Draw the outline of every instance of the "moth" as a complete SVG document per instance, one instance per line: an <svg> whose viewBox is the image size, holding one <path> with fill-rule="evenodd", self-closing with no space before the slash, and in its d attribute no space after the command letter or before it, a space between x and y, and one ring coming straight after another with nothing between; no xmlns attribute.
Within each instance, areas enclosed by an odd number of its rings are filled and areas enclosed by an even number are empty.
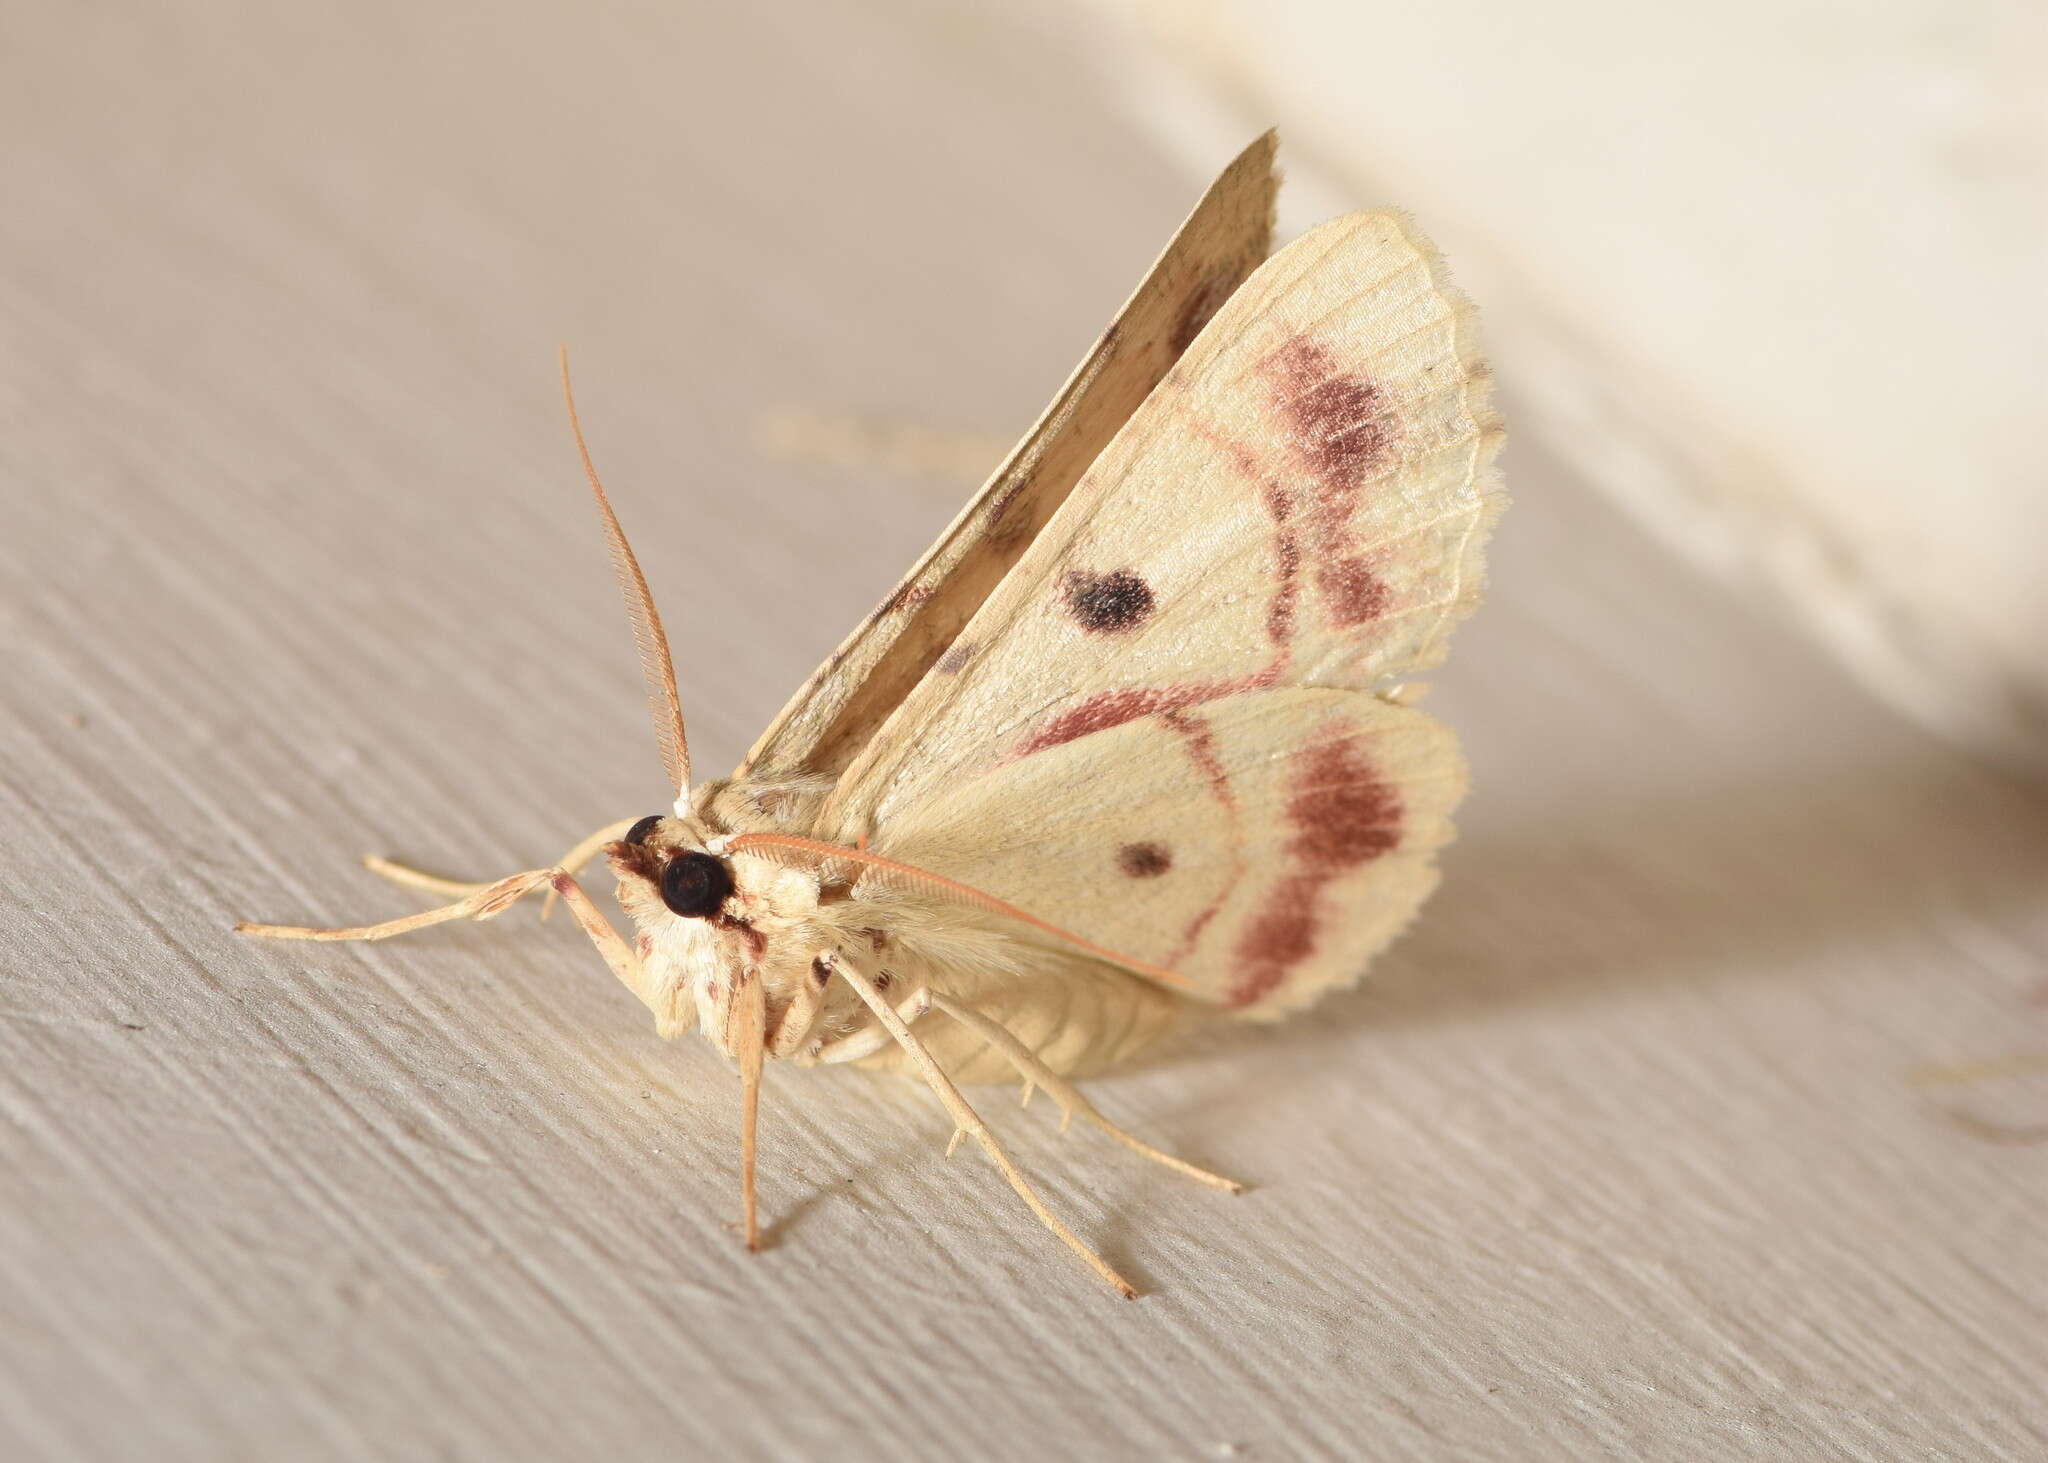
<svg viewBox="0 0 2048 1463"><path fill-rule="evenodd" d="M369 858L373 870L453 902L356 929L239 924L245 934L307 940L377 940L457 919L491 919L531 892L563 902L666 1039L698 1028L740 1073L744 1240L756 1247L755 1133L764 1060L899 1069L922 1079L1043 1223L1123 1296L1136 1292L1043 1204L957 1085L1015 1078L1144 1155L1225 1190L1240 1186L1146 1145L1095 1112L1071 1079L1117 1065L1191 1015L1272 1020L1354 981L1429 895L1467 776L1451 732L1409 702L1481 591L1483 546L1503 499L1493 461L1502 437L1467 305L1414 225L1396 212L1355 213L1324 224L1272 256L1275 136L1267 133L1224 170L1034 428L926 555L794 696L729 778L694 782L675 676L658 613L588 453L562 366L571 427L635 630L672 806L599 829L549 866L470 885ZM635 936L620 935L577 879L602 856Z"/></svg>

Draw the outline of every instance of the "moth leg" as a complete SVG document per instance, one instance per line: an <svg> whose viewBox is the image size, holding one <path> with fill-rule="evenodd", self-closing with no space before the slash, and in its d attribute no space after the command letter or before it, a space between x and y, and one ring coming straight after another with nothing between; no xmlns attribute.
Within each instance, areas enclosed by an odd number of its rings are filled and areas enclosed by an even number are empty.
<svg viewBox="0 0 2048 1463"><path fill-rule="evenodd" d="M368 870L403 886L458 899L477 893L491 886L491 881L462 881L438 876L377 855L365 855L361 861ZM553 866L572 876L580 872L606 845L624 836L636 820L624 820L599 829L576 844ZM555 901L555 892L551 888L544 903L543 918Z"/></svg>
<svg viewBox="0 0 2048 1463"><path fill-rule="evenodd" d="M578 873L609 844L622 838L635 825L636 820L621 820L597 830L583 839L558 861L556 867L573 876ZM543 900L540 919L547 920L561 891L551 887Z"/></svg>
<svg viewBox="0 0 2048 1463"><path fill-rule="evenodd" d="M337 928L273 925L238 920L235 931L254 937L322 941L376 941L450 921L464 919L487 920L495 917L532 890L547 887L563 898L614 974L642 1001L652 1007L650 982L637 952L609 924L585 891L565 869L551 867L512 875L485 886L451 904L370 926Z"/></svg>
<svg viewBox="0 0 2048 1463"><path fill-rule="evenodd" d="M826 1044L809 1058L811 1065L835 1064L856 1061L875 1054L888 1045L893 1038L890 1030L883 1026L872 1026ZM898 1017L906 1028L925 1015L932 1005L929 990L919 988L895 1009ZM832 968L843 970L844 966L833 963Z"/></svg>
<svg viewBox="0 0 2048 1463"><path fill-rule="evenodd" d="M825 990L829 980L830 966L814 963L809 976L775 1021L768 1033L766 1050L769 1056L780 1059L795 1056L823 1003Z"/></svg>
<svg viewBox="0 0 2048 1463"><path fill-rule="evenodd" d="M361 861L366 869L401 886L458 899L474 894L489 887L489 881L463 881L439 876L375 855L363 855Z"/></svg>
<svg viewBox="0 0 2048 1463"><path fill-rule="evenodd" d="M1039 1220L1125 1299L1136 1299L1136 1289L1101 1259L1055 1217L1003 1151L986 1125L964 1099L933 1056L881 994L872 981L842 960L830 955L820 957L852 987L919 1069L921 1075L954 1119L957 1133L972 1135Z"/></svg>
<svg viewBox="0 0 2048 1463"><path fill-rule="evenodd" d="M980 1036L1009 1060L1023 1078L1027 1096L1034 1085L1047 1093L1062 1110L1060 1128L1063 1134L1076 1114L1137 1153L1207 1185L1233 1193L1244 1192L1244 1184L1198 1167L1140 1140L1103 1117L1071 1083L1047 1065L1011 1032L981 1013L935 991L930 998L933 1005Z"/></svg>
<svg viewBox="0 0 2048 1463"><path fill-rule="evenodd" d="M765 1047L765 988L757 971L748 977L744 997L736 991L728 1022L737 1022L737 1030L729 1029L729 1036L739 1037L732 1043L737 1053L742 1083L741 1176L744 1246L751 1253L759 1250L756 1171L759 1095Z"/></svg>

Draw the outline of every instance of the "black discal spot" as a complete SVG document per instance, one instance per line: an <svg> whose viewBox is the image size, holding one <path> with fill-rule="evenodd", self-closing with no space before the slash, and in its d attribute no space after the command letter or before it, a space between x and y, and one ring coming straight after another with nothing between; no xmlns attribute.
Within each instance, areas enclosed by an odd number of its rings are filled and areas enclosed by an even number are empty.
<svg viewBox="0 0 2048 1463"><path fill-rule="evenodd" d="M1130 571L1119 570L1104 574L1069 570L1062 582L1062 597L1067 610L1084 628L1093 633L1116 634L1133 630L1153 613L1154 597L1146 581Z"/></svg>
<svg viewBox="0 0 2048 1463"><path fill-rule="evenodd" d="M647 815L634 823L624 836L622 841L631 845L641 845L652 831L662 820L663 814Z"/></svg>
<svg viewBox="0 0 2048 1463"><path fill-rule="evenodd" d="M1117 865L1124 874L1133 878L1155 878L1167 872L1172 866L1171 852L1159 842L1146 841L1127 844L1119 849L1116 856Z"/></svg>

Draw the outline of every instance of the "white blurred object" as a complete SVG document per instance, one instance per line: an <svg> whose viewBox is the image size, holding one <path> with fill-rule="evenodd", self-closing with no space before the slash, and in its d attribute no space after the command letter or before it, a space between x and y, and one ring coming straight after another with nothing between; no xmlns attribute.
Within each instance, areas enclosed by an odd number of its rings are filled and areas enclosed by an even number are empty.
<svg viewBox="0 0 2048 1463"><path fill-rule="evenodd" d="M1203 162L1263 125L1280 124L1296 213L1395 201L1420 215L1480 302L1515 426L1587 471L1692 557L1793 613L1887 698L1942 734L2037 774L2048 770L2048 597L2040 573L2048 532L2041 440L2048 129L2038 84L2046 12L2039 5L1901 0L1848 8L1815 0L1646 9L1603 0L1530 7L1462 0L1419 6L1310 0L1096 0L1126 24L1118 58L1144 117Z"/></svg>

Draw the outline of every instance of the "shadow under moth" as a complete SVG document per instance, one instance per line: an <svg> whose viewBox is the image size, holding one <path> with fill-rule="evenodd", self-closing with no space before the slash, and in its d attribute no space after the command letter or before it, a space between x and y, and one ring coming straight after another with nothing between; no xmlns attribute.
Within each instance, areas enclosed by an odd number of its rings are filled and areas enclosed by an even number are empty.
<svg viewBox="0 0 2048 1463"><path fill-rule="evenodd" d="M898 1069L922 1079L1047 1227L1123 1296L1136 1292L1047 1208L955 1085L1016 1078L1142 1154L1220 1188L1239 1187L1142 1143L1095 1112L1069 1079L1117 1065L1191 1012L1274 1019L1354 980L1427 898L1466 776L1451 732L1408 702L1481 590L1483 544L1504 498L1492 463L1502 436L1465 300L1448 284L1435 249L1397 212L1357 213L1326 222L1269 259L1276 180L1269 133L1223 172L1034 428L926 555L802 687L729 778L693 783L670 652L644 579L593 468L570 402L570 421L638 639L673 808L599 829L551 866L469 885L372 858L375 871L454 901L386 923L340 930L242 923L252 936L372 941L451 920L492 918L530 892L563 901L665 1038L697 1028L736 1065L742 1080L742 1193L746 1242L756 1245L755 1128L764 1059ZM636 935L621 936L578 883L580 869L602 856Z"/></svg>

